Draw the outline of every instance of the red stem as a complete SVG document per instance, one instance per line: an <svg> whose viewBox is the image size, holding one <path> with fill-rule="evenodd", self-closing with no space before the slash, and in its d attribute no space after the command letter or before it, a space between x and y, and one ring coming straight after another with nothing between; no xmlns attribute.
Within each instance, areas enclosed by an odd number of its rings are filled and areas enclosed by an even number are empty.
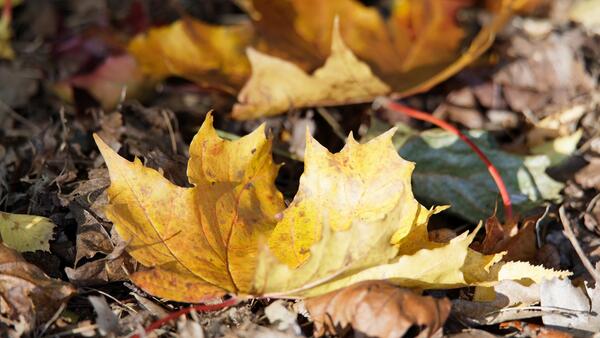
<svg viewBox="0 0 600 338"><path fill-rule="evenodd" d="M476 144L475 144L466 136L455 127L452 125L427 113L406 106L388 99L384 99L382 105L388 109L408 116L420 120L426 121L446 130L456 135L468 145L479 157L485 164L489 172L496 184L501 195L507 220L511 220L513 216L512 202L511 200L505 184L498 170Z"/></svg>
<svg viewBox="0 0 600 338"><path fill-rule="evenodd" d="M2 14L2 19L7 21L7 22L9 25L12 19L12 0L5 0Z"/></svg>
<svg viewBox="0 0 600 338"><path fill-rule="evenodd" d="M223 302L218 304L200 304L181 309L177 311L173 312L162 318L151 323L145 330L145 334L148 334L157 329L161 327L168 322L177 318L182 315L186 314L192 311L205 312L210 312L220 310L234 305L238 303L238 299L234 297ZM140 338L140 336L136 334L131 337L134 338Z"/></svg>

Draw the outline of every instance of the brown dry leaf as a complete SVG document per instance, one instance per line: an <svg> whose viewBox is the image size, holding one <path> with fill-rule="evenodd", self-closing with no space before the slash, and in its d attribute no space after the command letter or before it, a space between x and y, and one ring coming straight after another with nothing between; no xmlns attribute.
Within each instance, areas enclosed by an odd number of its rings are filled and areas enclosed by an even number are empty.
<svg viewBox="0 0 600 338"><path fill-rule="evenodd" d="M320 336L327 334L339 334L346 332L350 325L355 330L355 335L384 338L391 338L402 337L411 327L416 326L420 329L419 337L431 337L441 329L450 312L451 302L446 298L438 299L428 296L421 296L408 289L399 288L385 281L366 281L317 297L305 299L305 305L310 314L315 326L315 335Z"/></svg>
<svg viewBox="0 0 600 338"><path fill-rule="evenodd" d="M498 31L521 0L502 0L498 13L492 23L480 31L466 51L459 50L466 34L455 21L457 10L474 5L474 0L427 0L391 1L390 16L386 19L374 8L366 6L355 0L283 0L277 1L249 0L240 2L251 17L251 22L233 26L215 27L190 19L181 20L168 27L155 29L133 40L129 48L146 72L161 77L176 75L187 78L201 85L220 88L235 93L246 80L250 79L240 94L234 113L235 118L244 119L277 114L291 108L319 105L334 105L369 101L377 96L392 93L402 96L425 90L446 79L474 60L489 47ZM340 22L339 35L332 23L337 16ZM243 52L245 47L250 47L247 60ZM252 76L248 65L252 64Z"/></svg>
<svg viewBox="0 0 600 338"><path fill-rule="evenodd" d="M22 315L30 323L38 323L46 321L51 318L63 302L67 301L69 297L75 294L76 290L71 284L50 278L37 267L25 261L19 253L0 243L0 301L8 305L7 309L1 309L7 313L1 313L12 319L17 319Z"/></svg>
<svg viewBox="0 0 600 338"><path fill-rule="evenodd" d="M485 223L485 237L481 244L473 246L474 249L484 254L491 254L505 251L506 253L502 260L509 261L530 261L534 259L537 252L535 228L537 217L530 217L523 220L520 227L516 219L507 221L504 225L495 215L488 218Z"/></svg>
<svg viewBox="0 0 600 338"><path fill-rule="evenodd" d="M514 328L524 335L529 337L544 338L575 338L572 334L549 327L533 323L530 323L522 321L512 321L500 324L500 327L504 329Z"/></svg>
<svg viewBox="0 0 600 338"><path fill-rule="evenodd" d="M589 164L575 174L575 181L585 189L590 189L592 188L600 191L600 158L592 158Z"/></svg>

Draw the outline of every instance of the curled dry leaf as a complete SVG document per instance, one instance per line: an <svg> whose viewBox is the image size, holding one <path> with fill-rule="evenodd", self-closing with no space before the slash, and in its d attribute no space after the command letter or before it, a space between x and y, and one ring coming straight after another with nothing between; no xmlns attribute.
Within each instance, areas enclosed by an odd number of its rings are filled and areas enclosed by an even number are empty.
<svg viewBox="0 0 600 338"><path fill-rule="evenodd" d="M516 220L509 220L505 223L501 223L495 215L488 218L485 223L485 237L482 242L473 248L485 254L490 254L505 251L507 252L503 259L506 260L533 260L537 252L535 225L538 217L530 217L523 220L520 226Z"/></svg>
<svg viewBox="0 0 600 338"><path fill-rule="evenodd" d="M167 27L154 29L134 39L128 48L147 72L161 77L176 75L187 78L201 85L220 88L236 94L243 86L233 113L236 118L247 119L281 113L288 109L319 105L334 105L369 101L380 95L392 93L404 95L426 90L451 76L474 60L487 49L517 3L522 1L502 0L496 18L476 36L467 50L460 50L466 34L456 21L456 11L475 5L473 0L396 0L389 3L390 16L385 19L376 8L366 6L355 0L297 0L285 1L249 0L240 2L252 20L233 26L213 26L190 19L179 21ZM332 24L337 16L340 23L339 29ZM243 51L248 47L247 57Z"/></svg>
<svg viewBox="0 0 600 338"><path fill-rule="evenodd" d="M366 281L317 297L306 299L305 304L315 325L315 335L320 336L327 334L338 334L345 331L350 326L362 336L385 338L403 337L414 325L420 329L419 337L431 337L441 329L450 312L451 302L446 298L438 299L428 296L421 296L407 289L399 288L385 281Z"/></svg>
<svg viewBox="0 0 600 338"><path fill-rule="evenodd" d="M1 309L7 313L1 313L12 319L18 319L21 315L30 323L38 323L46 321L51 318L62 303L75 293L75 288L69 284L61 281L50 278L46 275L37 267L25 261L19 253L11 249L0 243L0 298L0 302L4 302L9 305L7 309Z"/></svg>
<svg viewBox="0 0 600 338"><path fill-rule="evenodd" d="M155 170L143 166L137 158L133 163L123 159L97 137L97 142L110 172L109 203L106 214L128 246L126 251L148 269L131 274L131 279L150 294L178 301L196 302L230 293L243 297L306 297L320 295L364 280L385 279L402 286L425 288L448 288L475 285L490 286L503 279L539 281L543 278L564 277L570 273L534 267L522 262L499 262L503 254L483 255L468 248L477 231L461 234L447 243L435 243L428 240L427 223L430 215L445 208L428 210L417 202L412 194L411 179L414 164L401 158L392 144L393 129L362 145L350 137L342 151L333 155L307 133L305 167L297 194L287 209L274 183L278 168L271 156L272 141L264 136L264 124L252 133L235 141L222 140L217 135L209 115L192 142L187 174L192 188L177 187Z"/></svg>
<svg viewBox="0 0 600 338"><path fill-rule="evenodd" d="M33 215L15 214L0 212L0 242L3 242L6 246L21 252L34 251L38 250L49 251L49 241L53 239L55 224L51 222L48 218Z"/></svg>

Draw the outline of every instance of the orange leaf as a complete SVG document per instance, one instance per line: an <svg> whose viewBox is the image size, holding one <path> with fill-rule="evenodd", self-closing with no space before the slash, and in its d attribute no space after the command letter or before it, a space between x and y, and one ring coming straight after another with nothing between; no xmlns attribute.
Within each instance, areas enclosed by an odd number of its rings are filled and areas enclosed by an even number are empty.
<svg viewBox="0 0 600 338"><path fill-rule="evenodd" d="M497 32L511 14L514 0L503 0L496 18L477 35L467 50L461 50L465 34L456 21L457 10L474 5L475 0L397 0L391 2L389 18L385 18L376 8L366 6L355 0L277 0L245 0L240 2L251 17L250 21L234 26L213 26L186 18L167 27L155 29L132 40L129 49L146 71L159 77L174 75L182 76L204 86L220 88L232 93L240 91L234 116L241 120L277 114L293 108L321 105L336 105L369 101L380 95L393 93L402 96L426 90L451 76L477 58L490 46ZM333 27L336 16L340 23L339 33ZM245 47L250 47L247 59L244 53Z"/></svg>

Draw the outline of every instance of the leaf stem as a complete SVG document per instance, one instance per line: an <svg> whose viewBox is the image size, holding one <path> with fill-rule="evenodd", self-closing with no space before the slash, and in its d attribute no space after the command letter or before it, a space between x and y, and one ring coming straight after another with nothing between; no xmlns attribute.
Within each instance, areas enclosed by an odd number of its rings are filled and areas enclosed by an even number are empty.
<svg viewBox="0 0 600 338"><path fill-rule="evenodd" d="M386 98L382 97L376 100L376 103L388 110L403 114L412 118L424 121L431 123L456 135L470 147L479 157L486 166L491 176L495 182L502 198L504 209L506 213L506 219L508 220L512 219L513 215L512 202L504 182L498 170L489 159L476 144L472 142L469 138L452 125L427 113L420 111Z"/></svg>
<svg viewBox="0 0 600 338"><path fill-rule="evenodd" d="M153 322L144 330L146 335L157 329L161 327L168 322L193 311L204 312L210 312L220 310L232 306L236 305L240 300L234 297L227 300L217 304L199 304L184 308L177 311L173 312L166 316L160 319ZM131 337L134 338L140 338L140 335L136 334Z"/></svg>

